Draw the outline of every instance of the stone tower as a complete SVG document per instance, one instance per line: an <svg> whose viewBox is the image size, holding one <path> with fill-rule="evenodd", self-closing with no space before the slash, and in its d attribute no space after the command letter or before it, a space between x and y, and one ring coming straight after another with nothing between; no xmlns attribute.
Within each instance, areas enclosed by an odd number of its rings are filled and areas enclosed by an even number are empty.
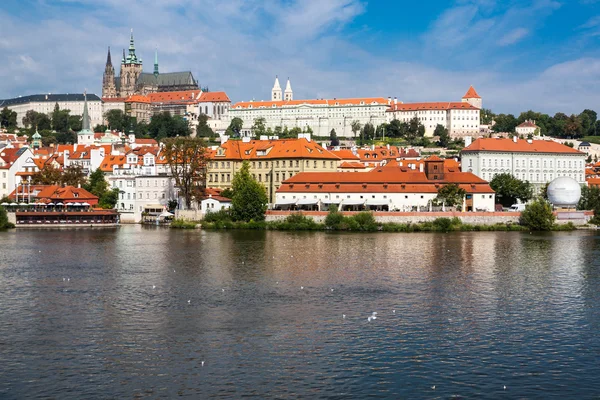
<svg viewBox="0 0 600 400"><path fill-rule="evenodd" d="M462 102L466 102L477 108L482 109L482 98L481 98L473 87L474 86L470 86L470 87L462 99Z"/></svg>
<svg viewBox="0 0 600 400"><path fill-rule="evenodd" d="M103 77L102 94L102 98L113 98L117 97L116 87L115 82L115 73L114 68L112 64L111 57L110 48L109 46L105 69Z"/></svg>
<svg viewBox="0 0 600 400"><path fill-rule="evenodd" d="M286 88L284 92L284 100L287 101L293 100L293 92L291 86L289 77L288 77L286 85Z"/></svg>
<svg viewBox="0 0 600 400"><path fill-rule="evenodd" d="M131 34L128 55L126 56L124 50L123 54L123 58L121 62L120 79L120 97L127 97L134 94L136 89L136 84L140 75L142 72L142 58L138 59L135 53L135 48L133 34L133 30L131 30Z"/></svg>
<svg viewBox="0 0 600 400"><path fill-rule="evenodd" d="M281 101L282 99L282 91L277 75L275 81L273 88L272 89L272 95L271 100L274 101Z"/></svg>

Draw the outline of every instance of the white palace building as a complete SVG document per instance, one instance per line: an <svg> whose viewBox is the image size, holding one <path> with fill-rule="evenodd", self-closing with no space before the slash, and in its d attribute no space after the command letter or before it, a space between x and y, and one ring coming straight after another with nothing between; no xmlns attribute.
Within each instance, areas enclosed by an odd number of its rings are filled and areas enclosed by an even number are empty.
<svg viewBox="0 0 600 400"><path fill-rule="evenodd" d="M352 123L358 120L362 126L369 123L375 127L395 119L406 122L417 116L425 127L427 136L432 136L437 124L445 126L452 137L479 135L480 111L483 101L472 86L459 102L402 103L395 99L380 97L333 99L294 100L290 80L287 80L286 88L283 92L277 77L276 77L269 101L253 101L239 102L232 105L226 118L228 123L236 116L244 121L242 133L248 137L252 134L251 130L255 120L264 117L266 128L285 127L289 129L297 127L303 129L310 128L315 136L328 136L333 128L339 137L353 138Z"/></svg>

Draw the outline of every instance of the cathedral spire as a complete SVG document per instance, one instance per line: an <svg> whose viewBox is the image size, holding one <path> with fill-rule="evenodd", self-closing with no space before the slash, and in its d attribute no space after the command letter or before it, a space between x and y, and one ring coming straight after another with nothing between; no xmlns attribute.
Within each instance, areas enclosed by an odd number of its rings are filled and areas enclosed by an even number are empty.
<svg viewBox="0 0 600 400"><path fill-rule="evenodd" d="M110 45L108 48L107 60L106 65L108 66L112 66L111 54L110 51Z"/></svg>
<svg viewBox="0 0 600 400"><path fill-rule="evenodd" d="M154 76L157 77L158 77L159 73L159 69L158 58L157 47L155 50L154 71Z"/></svg>
<svg viewBox="0 0 600 400"><path fill-rule="evenodd" d="M284 93L284 97L286 101L294 100L293 99L293 93L289 77L288 77L285 90Z"/></svg>
<svg viewBox="0 0 600 400"><path fill-rule="evenodd" d="M272 95L271 100L274 101L281 101L282 99L282 91L278 78L277 74L276 77L274 85L272 89Z"/></svg>
<svg viewBox="0 0 600 400"><path fill-rule="evenodd" d="M87 93L88 92L84 91L84 106L82 118L82 132L89 132L90 130L90 124L88 108L87 99Z"/></svg>

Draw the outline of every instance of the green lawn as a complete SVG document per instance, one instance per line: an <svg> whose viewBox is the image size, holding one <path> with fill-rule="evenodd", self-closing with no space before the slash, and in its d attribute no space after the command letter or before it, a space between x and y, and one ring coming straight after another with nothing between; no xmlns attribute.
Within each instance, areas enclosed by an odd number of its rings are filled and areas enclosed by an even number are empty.
<svg viewBox="0 0 600 400"><path fill-rule="evenodd" d="M579 140L584 141L585 141L596 144L600 144L600 136L586 136Z"/></svg>

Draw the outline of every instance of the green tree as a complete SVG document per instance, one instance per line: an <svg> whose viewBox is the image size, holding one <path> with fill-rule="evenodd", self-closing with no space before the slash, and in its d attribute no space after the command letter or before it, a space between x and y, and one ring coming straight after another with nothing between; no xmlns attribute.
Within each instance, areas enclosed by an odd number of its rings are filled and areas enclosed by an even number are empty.
<svg viewBox="0 0 600 400"><path fill-rule="evenodd" d="M83 167L78 164L73 164L63 169L60 184L67 186L76 186L74 187L84 186L86 182L86 176L84 172Z"/></svg>
<svg viewBox="0 0 600 400"><path fill-rule="evenodd" d="M361 124L358 120L355 120L351 122L351 129L355 138L356 138L357 134L361 129L362 125Z"/></svg>
<svg viewBox="0 0 600 400"><path fill-rule="evenodd" d="M520 217L520 223L531 230L538 231L546 231L551 230L554 224L555 217L553 213L552 206L545 199L538 198L526 206Z"/></svg>
<svg viewBox="0 0 600 400"><path fill-rule="evenodd" d="M205 114L201 114L198 118L198 124L196 128L197 136L200 137L206 138L213 137L215 134L213 130L207 125L208 118Z"/></svg>
<svg viewBox="0 0 600 400"><path fill-rule="evenodd" d="M332 129L330 132L330 145L333 146L339 146L340 142L337 136L335 129Z"/></svg>
<svg viewBox="0 0 600 400"><path fill-rule="evenodd" d="M42 185L54 185L62 183L62 172L50 164L47 164L39 171L35 173L32 177L32 183Z"/></svg>
<svg viewBox="0 0 600 400"><path fill-rule="evenodd" d="M591 222L596 224L600 224L600 187L596 186L592 186L582 185L581 192L581 197L577 206L578 210L594 210L594 217Z"/></svg>
<svg viewBox="0 0 600 400"><path fill-rule="evenodd" d="M104 193L108 190L109 186L108 182L106 181L104 172L98 167L89 177L88 181L83 187L84 189L100 198Z"/></svg>
<svg viewBox="0 0 600 400"><path fill-rule="evenodd" d="M288 137L295 138L293 137L298 137L298 134L302 133L301 128L297 127L294 127L288 131Z"/></svg>
<svg viewBox="0 0 600 400"><path fill-rule="evenodd" d="M524 203L533 197L533 189L528 181L522 181L518 179L511 174L507 173L495 175L490 184L491 188L496 192L496 198L499 203L506 207L509 207L514 204L519 200Z"/></svg>
<svg viewBox="0 0 600 400"><path fill-rule="evenodd" d="M370 123L366 123L368 124L365 124L362 130L362 134L361 135L363 140L370 140L374 139L375 135L375 130L374 126Z"/></svg>
<svg viewBox="0 0 600 400"><path fill-rule="evenodd" d="M421 123L418 117L414 116L410 121L408 125L408 129L406 133L406 138L409 143L413 144L418 139L423 137L425 132L425 127Z"/></svg>
<svg viewBox="0 0 600 400"><path fill-rule="evenodd" d="M565 127L565 134L570 138L578 138L582 136L583 132L583 128L581 120L579 117L573 114L566 120Z"/></svg>
<svg viewBox="0 0 600 400"><path fill-rule="evenodd" d="M261 117L260 118L256 118L252 127L252 131L256 139L259 139L261 135L262 136L266 134L266 129L265 125L266 121L265 118Z"/></svg>
<svg viewBox="0 0 600 400"><path fill-rule="evenodd" d="M118 188L114 188L111 190L107 190L100 196L98 205L104 209L114 209L118 201L119 196L119 192L120 192Z"/></svg>
<svg viewBox="0 0 600 400"><path fill-rule="evenodd" d="M232 137L239 137L241 131L243 127L243 121L242 119L238 117L234 117L231 121L229 126L226 131L226 134Z"/></svg>
<svg viewBox="0 0 600 400"><path fill-rule="evenodd" d="M157 140L174 137L185 137L190 135L191 130L187 121L180 116L173 116L167 111L156 114L153 116L148 127L148 136Z"/></svg>
<svg viewBox="0 0 600 400"><path fill-rule="evenodd" d="M8 221L8 216L6 211L4 207L0 206L0 231L5 229L14 228L14 225Z"/></svg>
<svg viewBox="0 0 600 400"><path fill-rule="evenodd" d="M517 119L511 114L497 114L494 119L495 123L492 129L495 132L514 132L516 127L518 124Z"/></svg>
<svg viewBox="0 0 600 400"><path fill-rule="evenodd" d="M93 128L94 132L104 132L108 129L108 125L98 124ZM74 131L78 131L77 129L73 128Z"/></svg>
<svg viewBox="0 0 600 400"><path fill-rule="evenodd" d="M558 112L554 116L550 122L549 130L548 135L555 137L563 138L567 136L566 130L566 126L569 118L566 114Z"/></svg>
<svg viewBox="0 0 600 400"><path fill-rule="evenodd" d="M72 115L68 117L68 126L69 130L73 131L78 132L82 130L82 116L80 115ZM94 131L96 132L103 132L107 129L100 130Z"/></svg>
<svg viewBox="0 0 600 400"><path fill-rule="evenodd" d="M464 197L467 195L465 189L459 187L459 185L453 183L442 186L438 190L437 197L436 195L435 202L439 204L444 204L451 207L456 206L462 206Z"/></svg>
<svg viewBox="0 0 600 400"><path fill-rule="evenodd" d="M481 124L488 125L492 123L492 122L496 116L492 111L493 110L482 108L480 114L480 118Z"/></svg>
<svg viewBox="0 0 600 400"><path fill-rule="evenodd" d="M17 127L17 113L11 110L6 107L4 107L0 113L0 128L4 128L10 131L14 131Z"/></svg>
<svg viewBox="0 0 600 400"><path fill-rule="evenodd" d="M39 113L33 110L28 110L22 120L23 125L27 128L37 129L41 131L42 130L49 130L52 128L52 124L51 120L47 115L43 113Z"/></svg>
<svg viewBox="0 0 600 400"><path fill-rule="evenodd" d="M273 135L278 136L276 137L281 137L283 131L281 126L276 126L273 131Z"/></svg>
<svg viewBox="0 0 600 400"><path fill-rule="evenodd" d="M104 112L104 118L106 121L109 128L122 132L126 132L129 130L130 126L129 127L130 122L125 114L123 110L117 109L112 109Z"/></svg>
<svg viewBox="0 0 600 400"><path fill-rule="evenodd" d="M51 115L52 123L52 129L57 132L67 132L69 129L69 124L70 110L65 109L61 110L59 107L57 102Z"/></svg>
<svg viewBox="0 0 600 400"><path fill-rule="evenodd" d="M249 172L250 168L249 162L245 159L240 170L234 176L232 183L233 196L231 206L231 214L234 220L239 221L260 221L264 220L268 201L267 194L263 185L256 181Z"/></svg>
<svg viewBox="0 0 600 400"><path fill-rule="evenodd" d="M206 186L206 171L210 155L202 138L177 137L163 140L165 156L176 185L180 190L185 200L186 206L189 210L194 199L198 199Z"/></svg>
<svg viewBox="0 0 600 400"><path fill-rule="evenodd" d="M440 124L437 124L433 135L438 137L438 142L437 142L440 147L447 147L450 142L451 139L447 128Z"/></svg>

